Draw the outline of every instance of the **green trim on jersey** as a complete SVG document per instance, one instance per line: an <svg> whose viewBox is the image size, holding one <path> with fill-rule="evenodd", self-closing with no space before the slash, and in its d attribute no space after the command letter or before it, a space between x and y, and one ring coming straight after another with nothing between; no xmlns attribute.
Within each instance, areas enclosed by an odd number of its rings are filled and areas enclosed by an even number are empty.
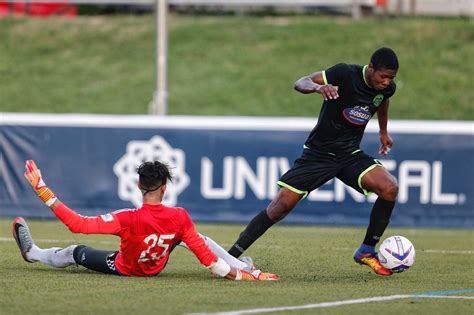
<svg viewBox="0 0 474 315"><path fill-rule="evenodd" d="M308 195L308 191L302 191L295 188L281 181L278 181L277 184L282 187L286 188L291 191L301 195L303 195L302 199L306 197Z"/></svg>
<svg viewBox="0 0 474 315"><path fill-rule="evenodd" d="M361 151L361 149L358 149L352 152L350 153L353 154L354 154Z"/></svg>
<svg viewBox="0 0 474 315"><path fill-rule="evenodd" d="M328 83L325 71L322 71L323 80L325 85L329 84Z"/></svg>
<svg viewBox="0 0 474 315"><path fill-rule="evenodd" d="M377 160L373 160L377 163L370 166L361 173L358 178L358 184L359 186L362 190L364 194L365 195L367 196L371 194L373 192L364 189L362 186L362 180L363 176L373 169L378 166L383 166Z"/></svg>
<svg viewBox="0 0 474 315"><path fill-rule="evenodd" d="M366 80L366 70L368 66L369 65L365 65L362 70L362 73L364 81L367 86L371 88L371 87Z"/></svg>

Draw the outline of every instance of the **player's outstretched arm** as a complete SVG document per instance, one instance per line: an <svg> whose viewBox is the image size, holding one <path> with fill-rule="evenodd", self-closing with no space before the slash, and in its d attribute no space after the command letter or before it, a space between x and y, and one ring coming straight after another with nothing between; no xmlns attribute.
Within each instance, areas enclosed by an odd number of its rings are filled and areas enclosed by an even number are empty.
<svg viewBox="0 0 474 315"><path fill-rule="evenodd" d="M335 99L339 97L338 92L338 86L334 86L330 84L326 84L325 79L324 81L323 73L320 71L301 78L296 81L294 86L295 90L296 90L304 94L314 93L318 93L322 95L325 100L331 99Z"/></svg>
<svg viewBox="0 0 474 315"><path fill-rule="evenodd" d="M85 217L78 214L73 210L69 208L59 200L50 188L48 188L43 179L41 173L36 164L33 160L28 160L25 165L26 171L24 175L38 196L69 229L72 233L97 234L116 234L121 230L119 221L113 213L103 216L97 216Z"/></svg>

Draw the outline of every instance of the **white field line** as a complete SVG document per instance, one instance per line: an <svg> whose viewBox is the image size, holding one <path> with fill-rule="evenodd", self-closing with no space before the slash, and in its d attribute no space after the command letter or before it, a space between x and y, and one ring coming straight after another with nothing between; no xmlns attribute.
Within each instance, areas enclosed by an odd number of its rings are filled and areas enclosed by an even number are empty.
<svg viewBox="0 0 474 315"><path fill-rule="evenodd" d="M84 243L107 244L119 245L119 240L115 241L109 241L91 240L87 240L83 242L76 239L77 240L69 239L61 239L63 240L55 239L36 239L35 237L34 241L36 244L47 243L73 243L75 244L80 243ZM265 248L278 249L282 247L278 245L261 245L255 244L257 245L253 245L253 247L259 248ZM3 242L14 241L13 237L0 237L0 242ZM225 244L219 244L223 247L228 247L232 244L227 244L223 243Z"/></svg>
<svg viewBox="0 0 474 315"><path fill-rule="evenodd" d="M314 304L310 304L295 306L265 308L251 309L235 311L212 313L193 313L189 315L229 315L250 314L285 311L290 311L307 309L332 307L344 305L356 304L374 302L394 300L409 298L414 297L411 295L392 295L394 296L377 297L358 299L346 300L330 302L326 302Z"/></svg>
<svg viewBox="0 0 474 315"><path fill-rule="evenodd" d="M439 254L437 253L446 254L474 254L474 250L437 250L427 249L420 252L425 253L434 253Z"/></svg>
<svg viewBox="0 0 474 315"><path fill-rule="evenodd" d="M325 308L335 307L343 305L359 304L363 303L378 302L411 298L438 298L461 299L465 299L474 300L474 297L470 296L456 296L434 295L394 295L390 296L356 299L346 300L330 302L324 302L320 303L295 306L280 307L266 308L250 309L235 311L224 312L210 313L192 313L188 315L231 315L250 314L265 313L285 311L290 311L306 309Z"/></svg>
<svg viewBox="0 0 474 315"><path fill-rule="evenodd" d="M474 250L453 250L433 249L424 249L422 250L417 250L417 254L422 253L443 254L465 254L469 255L474 254ZM342 251L349 251L349 250L353 251L354 249L355 248L341 247L335 247L331 250Z"/></svg>
<svg viewBox="0 0 474 315"><path fill-rule="evenodd" d="M66 239L61 240L55 239L34 239L35 243L76 243L80 242L78 240ZM88 240L87 243L107 244L117 244L120 242L118 241L115 242L111 241L104 241L92 240ZM15 241L12 236L11 238L5 237L0 237L0 241L2 242L11 241Z"/></svg>
<svg viewBox="0 0 474 315"><path fill-rule="evenodd" d="M455 250L429 249L425 249L421 251L422 253L445 254L465 254L470 255L474 254L474 250ZM35 239L35 243L78 243L78 240L68 239L61 240L57 239ZM114 241L106 241L92 240L88 240L84 243L109 244L118 244L120 240ZM277 249L282 247L278 245L260 245L256 244L252 247L260 247ZM342 251L353 251L353 248L345 247L336 247L331 250ZM7 237L0 237L0 242L11 241L15 239ZM223 247L227 247L232 244L223 244L219 244Z"/></svg>

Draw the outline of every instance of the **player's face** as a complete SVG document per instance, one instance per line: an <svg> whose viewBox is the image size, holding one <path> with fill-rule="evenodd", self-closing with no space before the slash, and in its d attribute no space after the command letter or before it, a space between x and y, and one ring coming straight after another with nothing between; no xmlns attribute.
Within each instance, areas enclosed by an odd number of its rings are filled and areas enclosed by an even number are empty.
<svg viewBox="0 0 474 315"><path fill-rule="evenodd" d="M392 69L388 69L382 68L375 70L373 67L369 66L368 77L368 82L374 89L378 90L382 90L384 89L392 82L395 77L397 73L397 71Z"/></svg>

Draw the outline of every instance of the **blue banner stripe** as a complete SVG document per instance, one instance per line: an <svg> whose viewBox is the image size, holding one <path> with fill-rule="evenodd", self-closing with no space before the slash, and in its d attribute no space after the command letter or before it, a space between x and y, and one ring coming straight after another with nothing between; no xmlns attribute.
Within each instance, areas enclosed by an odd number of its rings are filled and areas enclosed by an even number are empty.
<svg viewBox="0 0 474 315"><path fill-rule="evenodd" d="M447 295L451 294L468 293L474 293L474 289L467 289L463 290L459 290L441 291L430 292L424 293L414 294L414 296L420 296L439 295Z"/></svg>

